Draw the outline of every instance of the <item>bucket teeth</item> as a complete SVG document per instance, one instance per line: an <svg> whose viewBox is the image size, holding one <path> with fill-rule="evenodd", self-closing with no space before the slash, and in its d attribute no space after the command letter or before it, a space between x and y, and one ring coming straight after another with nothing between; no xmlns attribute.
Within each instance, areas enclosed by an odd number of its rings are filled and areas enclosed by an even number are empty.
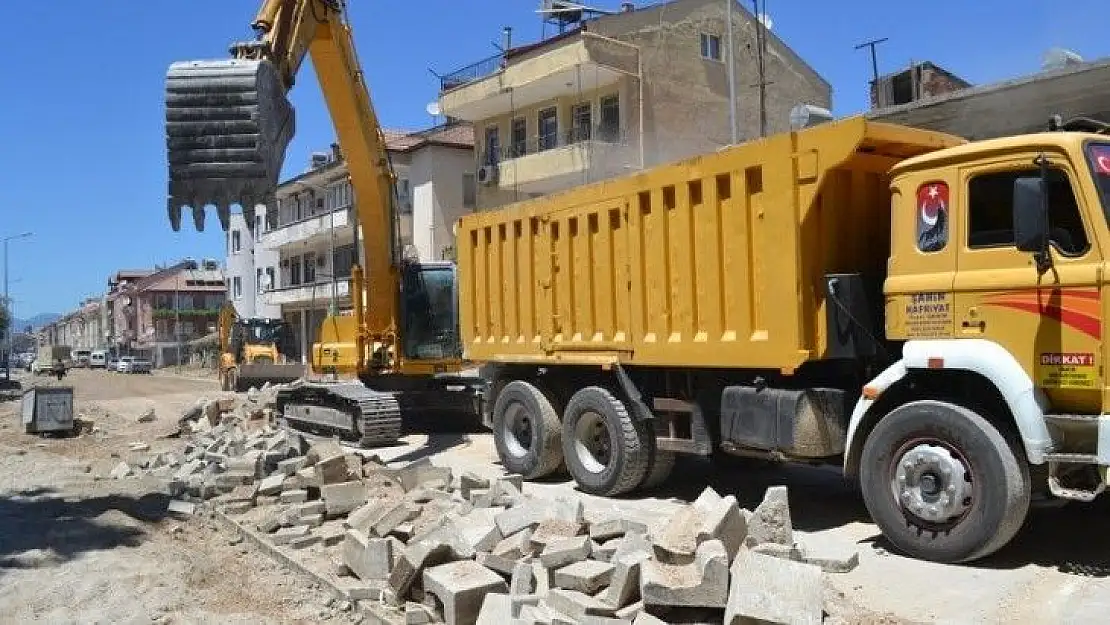
<svg viewBox="0 0 1110 625"><path fill-rule="evenodd" d="M270 200L277 185L287 148L295 129L295 115L277 71L268 60L228 60L179 62L171 65L166 76L166 142L169 167L168 214L172 229L180 230L182 208L191 208L196 229L203 230L205 207L214 204L223 231L229 230L231 207L236 204L253 219L254 207Z"/></svg>

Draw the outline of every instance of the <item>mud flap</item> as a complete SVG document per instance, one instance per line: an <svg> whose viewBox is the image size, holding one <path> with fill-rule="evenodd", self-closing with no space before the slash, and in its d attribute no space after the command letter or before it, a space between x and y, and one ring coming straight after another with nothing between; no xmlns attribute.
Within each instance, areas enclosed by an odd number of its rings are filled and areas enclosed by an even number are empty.
<svg viewBox="0 0 1110 625"><path fill-rule="evenodd" d="M180 230L182 209L191 208L196 229L203 232L206 205L215 205L222 230L228 231L231 205L240 205L248 224L254 222L255 205L272 203L287 148L295 129L294 112L277 71L268 60L224 60L176 62L169 67L166 80L166 133L169 179L167 210L173 231Z"/></svg>

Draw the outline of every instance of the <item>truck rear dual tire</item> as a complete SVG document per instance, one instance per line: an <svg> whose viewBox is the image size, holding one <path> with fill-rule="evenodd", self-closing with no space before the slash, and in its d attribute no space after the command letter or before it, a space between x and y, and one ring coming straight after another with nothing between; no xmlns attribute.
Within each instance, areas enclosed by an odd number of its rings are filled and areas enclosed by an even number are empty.
<svg viewBox="0 0 1110 625"><path fill-rule="evenodd" d="M599 387L588 387L580 390L572 396L564 412L562 427L562 446L567 469L582 491L599 496L615 496L627 493L641 486L649 474L655 450L653 434L643 422L633 419L623 402L606 389ZM661 472L666 466L660 465Z"/></svg>
<svg viewBox="0 0 1110 625"><path fill-rule="evenodd" d="M551 403L540 390L529 382L516 380L507 384L497 396L493 409L493 429L496 448L502 465L507 472L520 475L527 479L538 479L552 474L562 466L561 428L558 415Z"/></svg>
<svg viewBox="0 0 1110 625"><path fill-rule="evenodd" d="M862 451L860 471L861 488L866 507L886 538L898 549L915 558L946 563L968 562L988 556L1008 543L1022 526L1030 506L1031 488L1029 469L1017 442L1008 441L986 418L967 408L946 402L929 400L906 403L881 419L867 438Z"/></svg>

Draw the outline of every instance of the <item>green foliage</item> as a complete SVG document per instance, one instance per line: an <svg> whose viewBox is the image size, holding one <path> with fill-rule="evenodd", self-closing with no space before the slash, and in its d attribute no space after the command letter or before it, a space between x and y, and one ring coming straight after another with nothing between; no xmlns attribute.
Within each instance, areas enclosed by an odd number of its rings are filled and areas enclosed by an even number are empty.
<svg viewBox="0 0 1110 625"><path fill-rule="evenodd" d="M160 308L152 310L152 315L154 319L175 318L178 314L182 317L213 316L218 316L220 309L183 309L176 311L170 308Z"/></svg>

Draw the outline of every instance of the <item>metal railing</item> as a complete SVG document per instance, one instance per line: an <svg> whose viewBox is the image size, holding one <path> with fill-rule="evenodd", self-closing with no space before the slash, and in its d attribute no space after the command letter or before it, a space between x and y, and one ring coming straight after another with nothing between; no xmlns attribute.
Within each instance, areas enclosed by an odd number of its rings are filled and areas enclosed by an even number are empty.
<svg viewBox="0 0 1110 625"><path fill-rule="evenodd" d="M443 75L439 75L441 86L441 91L446 91L486 77L499 71L504 66L504 55L499 53Z"/></svg>
<svg viewBox="0 0 1110 625"><path fill-rule="evenodd" d="M614 125L597 125L570 128L560 133L553 133L529 136L498 148L495 158L484 146L479 152L480 163L484 165L494 165L501 161L517 158L558 148L589 142L610 144L615 146L628 145L627 132Z"/></svg>

